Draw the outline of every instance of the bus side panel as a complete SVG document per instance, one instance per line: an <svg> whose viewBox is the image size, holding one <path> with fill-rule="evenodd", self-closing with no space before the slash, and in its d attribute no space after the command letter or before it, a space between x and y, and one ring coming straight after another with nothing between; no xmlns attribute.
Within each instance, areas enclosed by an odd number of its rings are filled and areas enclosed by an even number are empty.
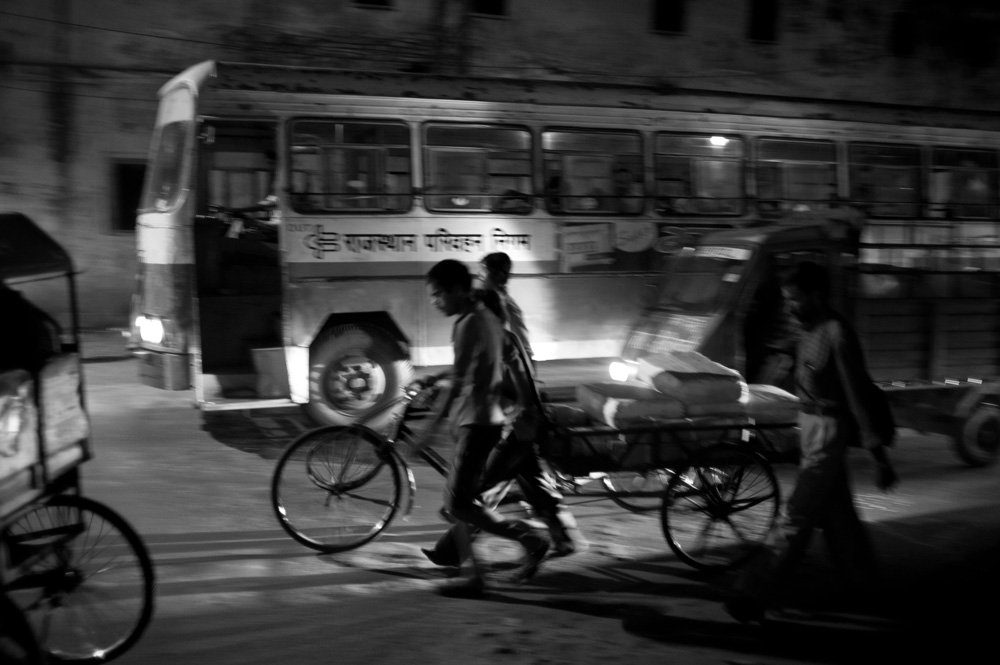
<svg viewBox="0 0 1000 665"><path fill-rule="evenodd" d="M363 321L373 314L386 313L413 345L419 344L419 335L423 327L420 322L421 312L429 308L423 279L356 279L352 280L298 282L289 284L286 291L285 313L288 343L295 346L310 346L331 316L345 323Z"/></svg>
<svg viewBox="0 0 1000 665"><path fill-rule="evenodd" d="M612 357L619 352L623 333L639 313L650 288L648 276L543 276L515 275L510 284L510 293L523 310L537 360ZM392 280L358 280L334 282L302 282L289 285L287 303L289 342L294 345L309 346L330 316L341 317L342 322L358 321L373 313L386 312L410 342L411 360L416 366L445 365L452 363L451 340L452 320L445 318L431 306L423 278Z"/></svg>

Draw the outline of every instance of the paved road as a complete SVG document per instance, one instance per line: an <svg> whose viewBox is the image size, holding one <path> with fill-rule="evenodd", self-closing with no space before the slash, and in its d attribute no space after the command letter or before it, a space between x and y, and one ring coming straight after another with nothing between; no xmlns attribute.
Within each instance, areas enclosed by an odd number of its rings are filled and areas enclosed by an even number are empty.
<svg viewBox="0 0 1000 665"><path fill-rule="evenodd" d="M963 468L940 437L904 436L896 453L904 480L899 492L885 496L874 489L866 459L855 459L858 502L885 562L890 592L879 604L860 604L842 596L818 542L781 614L763 628L735 625L719 608L725 577L705 577L678 561L666 548L656 516L629 513L608 502L569 497L592 547L581 555L547 563L533 582L519 587L499 573L492 593L485 601L448 601L431 592L446 577L418 552L444 528L436 517L442 481L427 466L413 465L419 492L413 514L376 543L343 555L318 555L291 541L278 527L269 507L268 486L275 459L288 440L307 426L295 410L225 414L207 419L190 407L189 394L162 392L136 385L133 362L101 354L85 368L93 423L95 458L84 467L84 492L117 508L143 533L155 560L159 582L156 616L143 640L119 661L124 665L170 663L452 663L744 663L923 661L939 648L947 648L952 663L963 650L988 644L996 625L1000 536L1000 469ZM778 468L784 487L793 480L794 469Z"/></svg>

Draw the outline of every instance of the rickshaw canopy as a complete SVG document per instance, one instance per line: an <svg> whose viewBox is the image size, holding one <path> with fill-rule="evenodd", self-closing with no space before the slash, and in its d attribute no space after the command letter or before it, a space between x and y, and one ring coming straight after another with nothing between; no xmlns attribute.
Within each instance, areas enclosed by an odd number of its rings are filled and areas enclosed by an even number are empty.
<svg viewBox="0 0 1000 665"><path fill-rule="evenodd" d="M0 280L12 282L71 274L73 270L71 259L67 252L49 235L26 216L20 213L0 213Z"/></svg>

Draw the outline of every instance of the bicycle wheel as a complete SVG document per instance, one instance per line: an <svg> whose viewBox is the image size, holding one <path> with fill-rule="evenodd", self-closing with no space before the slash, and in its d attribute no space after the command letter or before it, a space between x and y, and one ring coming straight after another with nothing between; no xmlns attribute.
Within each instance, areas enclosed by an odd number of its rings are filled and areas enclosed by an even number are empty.
<svg viewBox="0 0 1000 665"><path fill-rule="evenodd" d="M668 544L678 557L695 568L703 570L719 570L737 567L754 555L762 545L777 516L780 503L780 493L776 478L769 464L761 456L732 444L719 444L704 451L684 470L675 474L667 486L661 510L661 525Z"/></svg>
<svg viewBox="0 0 1000 665"><path fill-rule="evenodd" d="M13 557L26 557L27 571L10 584L9 597L23 610L42 649L51 660L90 663L106 662L122 654L136 642L150 621L153 609L154 572L148 553L140 538L123 518L103 504L76 495L63 495L37 506L8 526L2 535Z"/></svg>
<svg viewBox="0 0 1000 665"><path fill-rule="evenodd" d="M661 469L640 472L636 471L626 471L608 472L602 480L610 499L619 506L636 513L642 513L655 510L661 506L663 501L663 493L670 479L670 475L668 471ZM653 493L655 496L635 496L636 493Z"/></svg>
<svg viewBox="0 0 1000 665"><path fill-rule="evenodd" d="M372 431L361 425L325 427L305 433L290 444L279 460L272 479L271 495L272 505L279 522L286 532L299 543L321 552L330 553L354 549L377 538L388 526L400 508L402 484L400 467L387 442Z"/></svg>

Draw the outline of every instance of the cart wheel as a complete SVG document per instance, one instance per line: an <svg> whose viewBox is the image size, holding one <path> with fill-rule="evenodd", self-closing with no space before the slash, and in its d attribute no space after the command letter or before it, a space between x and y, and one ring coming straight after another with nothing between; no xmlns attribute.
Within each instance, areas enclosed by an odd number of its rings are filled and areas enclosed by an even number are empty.
<svg viewBox="0 0 1000 665"><path fill-rule="evenodd" d="M980 406L965 422L958 437L955 437L956 452L963 461L974 467L983 467L995 463L1000 453L1000 409L990 406Z"/></svg>
<svg viewBox="0 0 1000 665"><path fill-rule="evenodd" d="M25 557L30 561L24 575L13 580L8 589L9 596L24 612L43 650L51 660L101 664L122 654L138 640L151 618L153 606L154 572L147 551L140 538L122 517L102 504L76 495L61 495L32 509L7 527L2 536L13 557Z"/></svg>
<svg viewBox="0 0 1000 665"><path fill-rule="evenodd" d="M641 513L655 510L663 504L663 493L671 477L667 470L659 469L641 472L633 471L608 472L603 478L603 482L611 500L621 507L634 512ZM640 493L650 496L635 496Z"/></svg>
<svg viewBox="0 0 1000 665"><path fill-rule="evenodd" d="M704 451L685 469L676 473L668 483L661 509L661 524L668 544L678 557L693 567L703 570L721 570L735 568L753 556L763 543L777 516L780 503L780 491L775 475L766 460L758 454L731 444L719 444Z"/></svg>
<svg viewBox="0 0 1000 665"><path fill-rule="evenodd" d="M376 539L389 525L400 509L403 483L399 463L385 440L366 427L355 425L349 427L331 426L307 432L292 442L279 459L272 479L271 494L272 506L280 524L293 539L310 548L328 553L350 550Z"/></svg>

